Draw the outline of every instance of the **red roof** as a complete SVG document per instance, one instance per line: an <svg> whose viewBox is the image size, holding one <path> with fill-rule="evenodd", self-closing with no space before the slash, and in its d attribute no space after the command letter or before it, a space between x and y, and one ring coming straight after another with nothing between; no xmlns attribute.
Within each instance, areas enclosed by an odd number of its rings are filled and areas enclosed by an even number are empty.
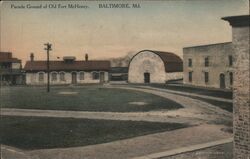
<svg viewBox="0 0 250 159"><path fill-rule="evenodd" d="M21 60L16 58L14 58L12 57L12 53L10 52L0 52L0 62L21 62Z"/></svg>
<svg viewBox="0 0 250 159"><path fill-rule="evenodd" d="M157 51L151 50L143 50L139 52L131 59L131 60L137 55L142 52L147 51L157 54L162 60L164 63L165 67L165 71L168 72L182 72L183 70L183 62L181 58L175 54L170 52Z"/></svg>
<svg viewBox="0 0 250 159"><path fill-rule="evenodd" d="M50 70L53 71L92 71L96 70L105 71L109 71L110 69L110 61L73 61L69 63L70 62L58 61L50 61ZM45 61L27 61L24 68L25 71L46 71L47 69L47 62Z"/></svg>
<svg viewBox="0 0 250 159"><path fill-rule="evenodd" d="M181 58L175 54L170 52L156 51L151 51L160 56L164 63L165 67L165 71L168 72L182 72L183 70L183 62Z"/></svg>

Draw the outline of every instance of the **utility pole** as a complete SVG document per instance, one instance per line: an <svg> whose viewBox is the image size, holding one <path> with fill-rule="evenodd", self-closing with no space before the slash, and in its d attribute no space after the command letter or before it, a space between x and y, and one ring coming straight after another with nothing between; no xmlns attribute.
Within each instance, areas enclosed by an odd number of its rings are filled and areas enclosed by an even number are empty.
<svg viewBox="0 0 250 159"><path fill-rule="evenodd" d="M45 47L47 48L43 48L47 51L47 92L50 92L50 66L49 55L49 51L53 50L52 49L52 44L48 43L47 43L43 45L47 46Z"/></svg>

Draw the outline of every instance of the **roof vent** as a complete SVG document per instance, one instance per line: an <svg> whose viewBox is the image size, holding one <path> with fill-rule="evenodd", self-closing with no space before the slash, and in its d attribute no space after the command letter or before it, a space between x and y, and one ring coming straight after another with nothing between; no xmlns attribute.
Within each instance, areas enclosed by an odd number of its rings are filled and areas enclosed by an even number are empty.
<svg viewBox="0 0 250 159"><path fill-rule="evenodd" d="M33 63L34 59L34 53L31 53L30 56L30 61L32 61Z"/></svg>
<svg viewBox="0 0 250 159"><path fill-rule="evenodd" d="M77 59L73 56L65 56L64 58L63 56L63 61L69 63L73 62Z"/></svg>

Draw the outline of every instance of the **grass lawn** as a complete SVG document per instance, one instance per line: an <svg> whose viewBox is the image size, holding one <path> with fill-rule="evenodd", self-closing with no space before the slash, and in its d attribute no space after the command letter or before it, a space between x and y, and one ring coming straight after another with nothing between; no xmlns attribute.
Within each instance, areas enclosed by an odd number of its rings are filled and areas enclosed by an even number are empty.
<svg viewBox="0 0 250 159"><path fill-rule="evenodd" d="M203 98L199 97L192 96L186 95L181 95L184 96L189 97L194 99L198 99L198 100L206 102L218 107L232 113L233 111L233 103L231 102L215 101L217 100Z"/></svg>
<svg viewBox="0 0 250 159"><path fill-rule="evenodd" d="M168 110L182 108L182 106L174 101L170 100L154 95L147 93L140 92L131 90L115 89L105 88L101 86L87 86L83 87L52 87L51 92L47 93L45 87L7 87L3 89L1 96L1 106L4 108L13 108L36 109L65 110L97 111L122 112L128 112L145 111L166 109ZM135 103L142 103L141 105Z"/></svg>
<svg viewBox="0 0 250 159"><path fill-rule="evenodd" d="M203 88L196 87L184 86L181 84L178 86L173 85L157 84L151 84L150 86L158 88L163 88L171 90L184 92L189 93L193 93L197 94L210 96L215 97L225 98L228 99L232 99L232 91L215 90Z"/></svg>
<svg viewBox="0 0 250 159"><path fill-rule="evenodd" d="M187 127L187 125L175 123L162 123L152 122L130 121L99 120L80 119L64 118L52 118L30 117L16 117L2 116L1 121L1 144L12 146L23 149L30 150L34 149L53 148L71 147L91 145L96 144L109 142L117 140L130 138L143 135L166 131L172 130L180 128Z"/></svg>

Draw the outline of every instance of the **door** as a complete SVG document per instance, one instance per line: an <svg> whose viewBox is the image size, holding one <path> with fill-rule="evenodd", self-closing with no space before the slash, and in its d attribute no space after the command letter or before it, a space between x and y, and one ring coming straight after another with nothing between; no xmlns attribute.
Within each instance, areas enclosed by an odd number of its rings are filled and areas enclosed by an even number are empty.
<svg viewBox="0 0 250 159"><path fill-rule="evenodd" d="M150 73L144 73L144 83L150 83Z"/></svg>
<svg viewBox="0 0 250 159"><path fill-rule="evenodd" d="M16 85L17 76L16 78L16 76L12 76L12 82L10 82L14 85Z"/></svg>
<svg viewBox="0 0 250 159"><path fill-rule="evenodd" d="M76 84L77 82L77 76L76 72L72 72L72 84Z"/></svg>
<svg viewBox="0 0 250 159"><path fill-rule="evenodd" d="M100 83L104 83L105 81L105 79L104 72L100 72Z"/></svg>
<svg viewBox="0 0 250 159"><path fill-rule="evenodd" d="M225 88L225 75L224 74L220 74L220 88Z"/></svg>

